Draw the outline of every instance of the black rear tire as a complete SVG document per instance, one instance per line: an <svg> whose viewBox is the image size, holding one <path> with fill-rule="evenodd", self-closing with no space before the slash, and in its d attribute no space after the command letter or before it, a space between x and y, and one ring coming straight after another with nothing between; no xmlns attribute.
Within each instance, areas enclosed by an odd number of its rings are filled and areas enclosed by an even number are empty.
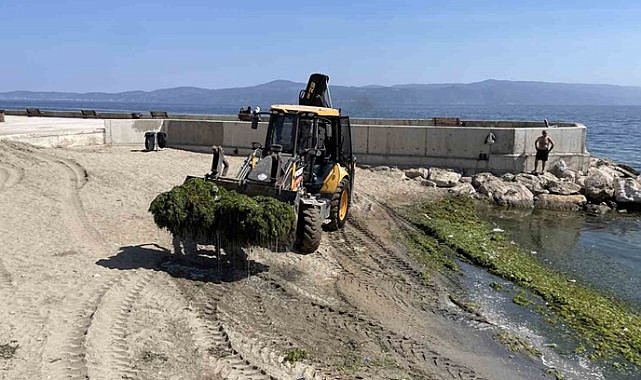
<svg viewBox="0 0 641 380"><path fill-rule="evenodd" d="M166 133L164 132L158 132L157 135L157 139L158 147L162 149L164 149L166 146Z"/></svg>
<svg viewBox="0 0 641 380"><path fill-rule="evenodd" d="M309 206L301 204L298 219L296 234L296 241L295 248L299 253L308 254L313 253L319 247L322 234L322 222L319 208L313 206Z"/></svg>
<svg viewBox="0 0 641 380"><path fill-rule="evenodd" d="M152 135L145 135L145 149L148 151L154 150L155 146L154 136Z"/></svg>
<svg viewBox="0 0 641 380"><path fill-rule="evenodd" d="M326 226L327 231L336 231L344 226L348 216L351 203L350 179L346 176L340 183L332 197L330 203L330 222ZM342 218L341 217L341 200L344 195L344 192L347 197L347 209Z"/></svg>

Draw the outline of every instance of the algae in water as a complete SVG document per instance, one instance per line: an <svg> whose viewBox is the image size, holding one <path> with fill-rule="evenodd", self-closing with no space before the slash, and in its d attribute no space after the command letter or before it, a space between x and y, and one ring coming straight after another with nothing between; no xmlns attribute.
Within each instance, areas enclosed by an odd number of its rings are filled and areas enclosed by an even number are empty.
<svg viewBox="0 0 641 380"><path fill-rule="evenodd" d="M406 211L406 215L417 227L440 243L446 244L469 260L487 269L494 274L523 286L546 301L549 309L558 315L585 339L588 345L597 355L607 357L612 355L624 357L636 366L641 366L641 316L619 301L583 285L571 282L562 274L540 263L517 246L497 238L478 216L472 200L460 197L456 197L424 204Z"/></svg>

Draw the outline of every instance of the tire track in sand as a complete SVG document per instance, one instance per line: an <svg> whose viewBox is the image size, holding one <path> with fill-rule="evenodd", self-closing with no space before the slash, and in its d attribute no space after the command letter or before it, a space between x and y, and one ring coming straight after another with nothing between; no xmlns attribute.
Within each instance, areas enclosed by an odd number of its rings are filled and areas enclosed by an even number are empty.
<svg viewBox="0 0 641 380"><path fill-rule="evenodd" d="M6 192L21 182L24 176L24 172L20 168L16 168L4 162L8 161L8 157L4 153L0 155L3 162L0 165L0 196L5 196ZM1 257L0 258L0 289L12 286L12 277L10 273L5 267ZM8 230L0 230L0 234L4 233L9 234L12 232Z"/></svg>
<svg viewBox="0 0 641 380"><path fill-rule="evenodd" d="M232 303L220 302L220 317L226 326L229 334L235 347L247 357L251 362L258 363L271 375L277 378L288 379L310 379L319 380L324 379L341 378L340 374L327 366L316 363L311 363L307 360L297 362L293 365L285 362L285 352L297 346L294 342L274 328L274 320L268 310L273 304L273 299L263 292L264 286L278 286L267 282L262 277L254 276L248 279L249 286L243 286L242 291L234 292L234 304L246 305L242 313L251 316L246 319L238 315L238 309L227 307ZM231 333L235 330L244 332L241 334Z"/></svg>
<svg viewBox="0 0 641 380"><path fill-rule="evenodd" d="M79 283L75 287L82 290L76 294L66 295L59 310L54 310L43 329L46 339L44 346L40 344L40 360L42 367L40 374L56 378L81 378L94 377L110 378L131 376L131 367L123 345L126 323L123 313L135 300L147 279L134 272L126 278L118 274L106 273L99 277L95 277L84 283ZM72 244L95 257L106 257L109 249L95 228L88 222L79 192L88 182L87 170L74 160L59 157L48 152L25 145L10 146L11 153L23 160L35 164L34 174L44 170L42 165L50 169L46 169L60 185L50 187L58 192L53 197L45 195L55 201L59 207L62 224L67 228ZM40 192L45 185L40 181L35 190ZM28 326L22 322L17 331L25 330Z"/></svg>
<svg viewBox="0 0 641 380"><path fill-rule="evenodd" d="M78 379L88 378L87 361L87 336L98 308L108 290L118 281L108 281L90 294L80 293L66 297L66 303L61 310L62 314L58 319L62 320L65 324L51 330L43 356L44 362L43 373L57 379L65 378Z"/></svg>
<svg viewBox="0 0 641 380"><path fill-rule="evenodd" d="M387 275L400 272L404 275L406 281L400 281L395 287L400 293L396 293L397 296L409 295L429 300L430 296L423 297L422 284L420 272L410 258L391 249L377 236L362 223L352 218L349 225L343 230L339 232L344 241L349 244L333 244L337 252L337 260L348 273L350 280L356 279L357 284L366 286L366 288L379 287L381 283L372 283L367 277L383 272ZM351 319L355 329L362 329L366 335L368 330L375 330L375 338L383 336L385 345L403 357L407 359L413 368L421 366L428 371L435 369L439 372L446 371L452 378L461 379L480 379L479 375L466 366L456 363L432 349L426 344L390 331L377 323L373 323L359 313L347 311L338 312L339 317ZM355 264L363 261L357 258L361 252L377 264L380 270L373 273L358 273L358 268ZM400 228L414 228L392 211L388 207L384 207L389 220ZM324 312L336 316L335 312L328 306L318 305ZM358 252L353 249L357 245L364 245L367 249Z"/></svg>
<svg viewBox="0 0 641 380"><path fill-rule="evenodd" d="M21 182L24 176L24 171L13 167L0 162L0 192L5 191L15 186Z"/></svg>
<svg viewBox="0 0 641 380"><path fill-rule="evenodd" d="M7 332L18 344L18 353L21 360L16 362L13 368L22 372L24 376L35 378L39 376L40 372L43 343L46 339L44 328L46 320L37 306L38 302L32 294L21 292L14 280L12 274L6 267L2 257L0 257L0 297L3 301L1 312L8 328ZM13 203L11 195L15 187L25 179L25 170L19 157L14 152L13 143L1 142L0 147L0 194L0 199ZM15 239L15 232L12 226L6 226L7 228L0 229L0 236L6 234L8 239ZM23 263L19 252L11 252L11 259Z"/></svg>
<svg viewBox="0 0 641 380"><path fill-rule="evenodd" d="M127 340L129 315L131 310L140 297L143 290L149 283L153 272L148 272L144 274L134 274L116 283L105 293L93 314L92 321L86 333L86 364L88 377L102 379L116 379L137 378L137 373L133 368L133 364L129 354Z"/></svg>
<svg viewBox="0 0 641 380"><path fill-rule="evenodd" d="M253 363L236 349L224 325L219 316L218 303L225 291L224 286L219 285L221 289L208 288L207 299L203 304L188 302L181 290L182 286L171 282L165 282L161 287L148 287L146 297L156 301L160 307L170 315L181 317L187 323L194 342L208 367L214 374L226 379L247 380L251 379L264 380L273 380L278 378L268 374L260 365ZM193 285L193 280L189 285Z"/></svg>

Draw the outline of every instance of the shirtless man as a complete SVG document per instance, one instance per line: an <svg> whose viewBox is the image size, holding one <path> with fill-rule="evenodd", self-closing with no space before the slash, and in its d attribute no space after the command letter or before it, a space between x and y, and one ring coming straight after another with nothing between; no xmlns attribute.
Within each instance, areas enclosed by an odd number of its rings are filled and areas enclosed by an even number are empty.
<svg viewBox="0 0 641 380"><path fill-rule="evenodd" d="M545 166L548 159L549 152L553 149L554 143L551 138L547 134L547 130L542 130L542 136L538 137L535 142L536 153L535 162L534 174L537 174L538 162L540 161L542 162L542 166L541 175L545 170Z"/></svg>

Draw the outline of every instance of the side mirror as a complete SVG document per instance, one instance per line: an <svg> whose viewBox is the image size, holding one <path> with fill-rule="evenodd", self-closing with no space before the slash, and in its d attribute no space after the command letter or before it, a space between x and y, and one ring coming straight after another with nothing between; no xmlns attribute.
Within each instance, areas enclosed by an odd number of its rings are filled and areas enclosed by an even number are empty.
<svg viewBox="0 0 641 380"><path fill-rule="evenodd" d="M251 128L253 129L257 129L260 119L260 117L258 113L254 112L252 115L251 124Z"/></svg>

